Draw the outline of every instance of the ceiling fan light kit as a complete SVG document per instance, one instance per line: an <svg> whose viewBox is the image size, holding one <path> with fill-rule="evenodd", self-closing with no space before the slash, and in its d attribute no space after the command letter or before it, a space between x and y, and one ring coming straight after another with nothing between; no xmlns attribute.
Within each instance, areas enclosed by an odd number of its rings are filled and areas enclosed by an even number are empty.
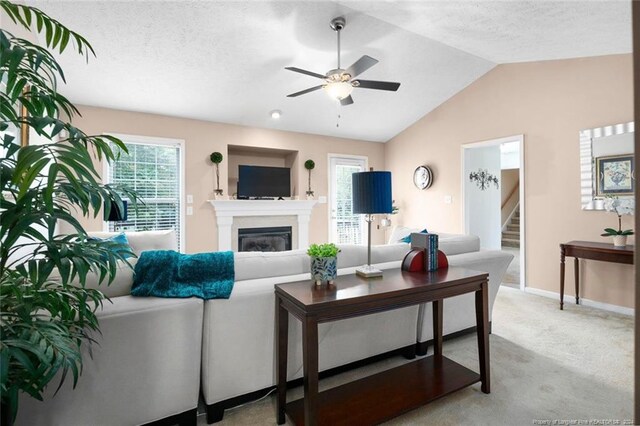
<svg viewBox="0 0 640 426"><path fill-rule="evenodd" d="M376 64L378 60L365 55L349 67L345 69L341 69L340 54L340 35L341 31L346 25L346 21L344 17L338 17L333 19L330 23L331 28L337 33L337 68L329 71L324 75L310 71L295 67L286 67L285 69L324 80L324 84L287 95L287 97L295 97L321 89L322 89L333 99L340 102L341 105L346 106L354 103L351 94L354 88L360 88L391 91L397 91L401 83L391 82L353 79Z"/></svg>

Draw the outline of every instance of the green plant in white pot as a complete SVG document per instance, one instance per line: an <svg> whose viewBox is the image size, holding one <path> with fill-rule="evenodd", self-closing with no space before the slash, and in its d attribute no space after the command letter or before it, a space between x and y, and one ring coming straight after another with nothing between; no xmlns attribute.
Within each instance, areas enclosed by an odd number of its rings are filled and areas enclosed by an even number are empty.
<svg viewBox="0 0 640 426"><path fill-rule="evenodd" d="M621 219L623 215L634 215L635 201L633 198L620 199L616 196L611 197L607 197L604 202L604 207L606 211L615 213L618 217L618 229L610 228L604 228L605 233L600 235L604 237L613 237L615 247L626 247L628 235L634 235L633 229L622 230Z"/></svg>
<svg viewBox="0 0 640 426"><path fill-rule="evenodd" d="M306 253L310 256L311 266L311 276L316 285L320 285L325 282L332 285L337 276L337 255L340 251L336 245L332 243L328 243L326 244L311 244Z"/></svg>
<svg viewBox="0 0 640 426"><path fill-rule="evenodd" d="M97 274L101 282L113 280L119 264L132 254L128 246L112 241L90 239L75 215L79 214L98 216L104 205L107 214L114 203L121 210L124 205L121 194L135 202L135 194L125 189L102 184L92 156L108 162L115 159L119 150L126 152L126 146L119 139L106 135L89 136L71 124L71 119L79 113L75 106L58 91L58 85L64 82L64 75L52 51L60 54L74 50L82 55L94 54L87 40L36 8L0 0L0 106L0 319L0 367L1 425L11 425L18 414L18 399L24 393L41 400L45 389L55 377L58 388L65 379L72 379L74 386L83 370L83 348L89 348L99 334L97 312L105 298L101 291L84 287L89 273ZM42 34L46 48L15 36L3 26L10 22ZM26 137L31 132L37 134L42 143L30 146ZM57 230L62 222L72 231L60 236ZM22 131L24 142L17 136Z"/></svg>

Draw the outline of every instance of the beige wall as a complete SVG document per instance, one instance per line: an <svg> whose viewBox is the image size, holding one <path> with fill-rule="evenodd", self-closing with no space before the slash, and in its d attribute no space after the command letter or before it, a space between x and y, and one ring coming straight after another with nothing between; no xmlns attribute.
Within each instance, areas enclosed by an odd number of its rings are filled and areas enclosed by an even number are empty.
<svg viewBox="0 0 640 426"><path fill-rule="evenodd" d="M501 178L500 182L501 188L501 224L504 224L507 219L516 206L519 200L519 191L517 188L519 185L519 169L506 169L501 171Z"/></svg>
<svg viewBox="0 0 640 426"><path fill-rule="evenodd" d="M500 65L417 122L385 145L385 168L394 172L394 198L399 202L400 210L395 223L450 232L463 232L461 201L461 144L520 134L525 134L525 176L527 273L526 282L530 287L557 292L559 284L559 243L573 240L610 241L600 237L601 229L617 225L616 217L611 213L582 211L580 204L579 153L578 130L633 120L632 73L631 55L615 55L603 57ZM633 267L626 265L583 261L581 291L584 298L629 307L633 307ZM434 185L426 191L418 191L411 183L412 171L420 164L432 165L435 175ZM573 276L567 273L567 293L572 294ZM625 216L623 226L633 228L632 218ZM444 204L444 195L453 195L453 204Z"/></svg>
<svg viewBox="0 0 640 426"><path fill-rule="evenodd" d="M92 107L79 106L83 116L75 119L73 123L89 134L110 133L185 139L186 194L193 194L193 216L186 216L186 251L190 253L217 250L217 238L214 209L207 201L212 198L215 187L215 171L209 160L210 152L219 151L226 157L220 168L220 186L228 194L227 183L228 179L227 144L298 151L300 160L295 163L298 169L291 172L298 193L304 193L307 182L307 171L302 169L305 159L313 159L317 165L312 175L312 187L317 195L327 195L328 179L328 153L351 154L368 156L369 164L376 169L383 169L384 144L280 131L254 128L186 119ZM328 238L328 204L319 204L313 210L310 226L310 242L326 242ZM101 220L83 219L86 230L100 230L103 226ZM378 244L384 241L384 231L374 230L373 243Z"/></svg>

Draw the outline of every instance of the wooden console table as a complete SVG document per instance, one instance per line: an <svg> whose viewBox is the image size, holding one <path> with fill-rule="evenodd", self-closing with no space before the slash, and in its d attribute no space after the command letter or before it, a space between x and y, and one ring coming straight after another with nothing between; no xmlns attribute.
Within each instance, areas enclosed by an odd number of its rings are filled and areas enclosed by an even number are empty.
<svg viewBox="0 0 640 426"><path fill-rule="evenodd" d="M284 424L286 413L296 425L372 425L380 423L477 382L481 382L481 392L490 393L490 383L488 317L488 274L452 267L432 272L409 273L398 270L386 270L382 278L368 280L354 275L340 276L333 285L317 286L309 281L276 285L277 373L277 424ZM318 393L318 324L353 317L401 308L428 302L433 302L434 355ZM475 291L475 302L480 368L480 375L442 355L443 299ZM289 312L302 322L303 368L304 398L286 404L286 389Z"/></svg>
<svg viewBox="0 0 640 426"><path fill-rule="evenodd" d="M565 257L574 257L575 289L575 298L576 304L579 304L579 258L585 259L617 263L626 264L634 264L634 247L628 245L623 248L614 247L613 244L583 241L571 241L564 244L560 244L560 309L563 310L565 270Z"/></svg>

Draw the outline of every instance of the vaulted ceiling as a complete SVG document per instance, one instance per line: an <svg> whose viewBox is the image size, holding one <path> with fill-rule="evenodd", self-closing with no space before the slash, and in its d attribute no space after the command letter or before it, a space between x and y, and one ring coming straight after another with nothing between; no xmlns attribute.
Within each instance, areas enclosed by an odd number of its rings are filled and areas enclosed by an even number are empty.
<svg viewBox="0 0 640 426"><path fill-rule="evenodd" d="M387 141L500 63L583 57L631 52L630 1L372 1L152 1L43 1L31 2L89 39L98 55L86 64L82 58L66 53L60 58L69 84L61 90L75 103L228 123L382 142ZM362 75L363 79L398 81L402 83L398 93L356 89L353 94L355 104L339 108L322 90L293 99L285 95L319 84L318 80L283 69L290 65L323 73L336 67L336 38L328 23L335 16L344 16L348 23L342 34L342 68L366 54L381 61ZM272 110L282 110L282 117L275 121L269 116Z"/></svg>

